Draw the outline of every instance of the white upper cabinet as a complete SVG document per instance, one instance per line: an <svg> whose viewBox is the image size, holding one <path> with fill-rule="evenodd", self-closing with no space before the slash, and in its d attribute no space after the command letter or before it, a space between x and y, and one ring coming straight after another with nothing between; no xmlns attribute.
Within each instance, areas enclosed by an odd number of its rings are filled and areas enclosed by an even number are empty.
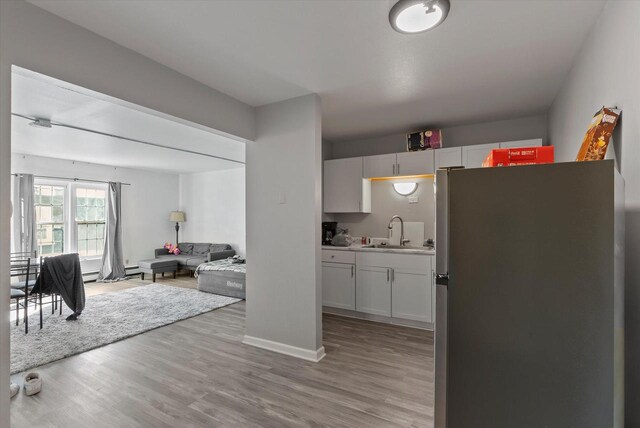
<svg viewBox="0 0 640 428"><path fill-rule="evenodd" d="M490 143L492 144L487 144L467 146L462 147L463 164L465 168L477 168L481 167L484 160L489 154L491 150L500 148L500 143Z"/></svg>
<svg viewBox="0 0 640 428"><path fill-rule="evenodd" d="M386 177L395 176L396 174L396 153L390 154L368 156L364 157L364 178Z"/></svg>
<svg viewBox="0 0 640 428"><path fill-rule="evenodd" d="M435 169L444 168L442 167L463 166L462 157L462 147L453 147L451 148L442 148L434 150L435 152Z"/></svg>
<svg viewBox="0 0 640 428"><path fill-rule="evenodd" d="M411 175L434 174L434 153L438 150L426 150L422 151L398 153L396 153L396 175L402 176Z"/></svg>
<svg viewBox="0 0 640 428"><path fill-rule="evenodd" d="M371 213L371 182L363 178L363 161L362 157L344 159L328 160L324 162L323 184L324 202L324 212L329 213Z"/></svg>
<svg viewBox="0 0 640 428"><path fill-rule="evenodd" d="M406 152L391 154L368 156L364 157L364 178L371 178L431 174L434 174L434 150L424 150L426 151Z"/></svg>
<svg viewBox="0 0 640 428"><path fill-rule="evenodd" d="M519 140L517 141L505 142L499 144L500 148L510 148L531 147L542 146L542 139Z"/></svg>

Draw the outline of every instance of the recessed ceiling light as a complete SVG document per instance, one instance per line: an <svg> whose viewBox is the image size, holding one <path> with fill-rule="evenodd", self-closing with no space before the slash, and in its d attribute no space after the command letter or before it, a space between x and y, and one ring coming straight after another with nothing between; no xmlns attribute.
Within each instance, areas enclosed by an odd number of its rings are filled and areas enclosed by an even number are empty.
<svg viewBox="0 0 640 428"><path fill-rule="evenodd" d="M449 11L450 5L449 0L400 0L390 9L389 18L392 27L397 31L401 33L410 34L420 33L431 29L437 26L445 20Z"/></svg>
<svg viewBox="0 0 640 428"><path fill-rule="evenodd" d="M418 186L419 185L415 182L397 182L392 184L395 191L399 194L403 196L407 196L410 195L415 192Z"/></svg>

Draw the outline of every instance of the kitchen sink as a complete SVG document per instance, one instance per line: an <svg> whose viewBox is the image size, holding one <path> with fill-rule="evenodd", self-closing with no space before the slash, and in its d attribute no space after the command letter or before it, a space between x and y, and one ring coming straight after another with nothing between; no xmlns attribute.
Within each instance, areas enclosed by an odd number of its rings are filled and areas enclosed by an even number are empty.
<svg viewBox="0 0 640 428"><path fill-rule="evenodd" d="M391 249L399 249L410 250L423 249L423 247L413 247L407 246L393 245L373 244L371 245L365 245L361 247L364 248L370 248Z"/></svg>

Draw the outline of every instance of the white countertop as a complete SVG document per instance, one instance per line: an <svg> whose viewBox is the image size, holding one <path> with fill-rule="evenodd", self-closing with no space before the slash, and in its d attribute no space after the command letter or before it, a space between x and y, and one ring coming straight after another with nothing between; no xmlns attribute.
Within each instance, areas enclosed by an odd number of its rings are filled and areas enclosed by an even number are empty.
<svg viewBox="0 0 640 428"><path fill-rule="evenodd" d="M407 247L403 249L391 248L366 248L361 245L354 245L347 247L343 247L322 245L322 250L352 251L369 252L389 253L406 254L416 254L435 255L435 250L429 250L423 247Z"/></svg>

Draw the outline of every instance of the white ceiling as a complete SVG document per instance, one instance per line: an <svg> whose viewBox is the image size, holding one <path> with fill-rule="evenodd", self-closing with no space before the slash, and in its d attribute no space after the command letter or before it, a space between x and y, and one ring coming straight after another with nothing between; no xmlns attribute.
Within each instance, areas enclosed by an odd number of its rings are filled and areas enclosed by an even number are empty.
<svg viewBox="0 0 640 428"><path fill-rule="evenodd" d="M35 4L253 106L257 106L315 92L322 97L324 137L336 141L417 129L424 126L448 126L485 120L504 119L543 112L548 109L580 46L603 6L603 0L452 0L448 19L435 30L417 35L402 35L391 30L387 17L394 0L291 1L287 0L223 0L211 1L145 0L112 1L30 0Z"/></svg>
<svg viewBox="0 0 640 428"><path fill-rule="evenodd" d="M178 148L244 162L245 143L225 136L140 110L131 105L85 89L22 69L16 68L12 75L12 112L29 117L45 118L51 121L142 141L162 146ZM242 167L240 164L192 153L188 153L58 126L46 129L29 126L30 120L12 116L12 152L115 166L176 173L209 171Z"/></svg>

